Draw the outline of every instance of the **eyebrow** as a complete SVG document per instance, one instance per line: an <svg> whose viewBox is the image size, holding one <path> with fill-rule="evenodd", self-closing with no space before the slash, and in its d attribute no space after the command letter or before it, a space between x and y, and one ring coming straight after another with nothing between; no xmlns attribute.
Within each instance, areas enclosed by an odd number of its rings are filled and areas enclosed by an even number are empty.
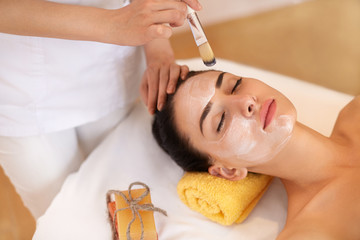
<svg viewBox="0 0 360 240"><path fill-rule="evenodd" d="M203 123L205 119L210 111L212 106L212 102L209 101L205 107L201 115L199 123L200 127L200 130L203 135L203 128L202 130ZM218 90L221 87L223 79L223 77L226 72L221 72L218 77L216 82L215 86Z"/></svg>

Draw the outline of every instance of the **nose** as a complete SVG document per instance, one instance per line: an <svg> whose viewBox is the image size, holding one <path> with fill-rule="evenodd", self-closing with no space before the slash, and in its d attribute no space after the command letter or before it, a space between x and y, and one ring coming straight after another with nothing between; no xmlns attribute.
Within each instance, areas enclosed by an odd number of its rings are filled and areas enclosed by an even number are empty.
<svg viewBox="0 0 360 240"><path fill-rule="evenodd" d="M248 95L244 95L246 96L235 96L232 98L232 102L231 105L233 108L234 113L239 113L240 111L240 114L247 118L249 118L253 116L256 110L256 97Z"/></svg>

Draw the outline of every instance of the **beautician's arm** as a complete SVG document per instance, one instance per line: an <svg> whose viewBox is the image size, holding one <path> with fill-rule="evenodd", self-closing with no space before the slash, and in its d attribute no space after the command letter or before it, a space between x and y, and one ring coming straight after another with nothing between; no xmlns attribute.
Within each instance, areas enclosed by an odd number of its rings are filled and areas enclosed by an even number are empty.
<svg viewBox="0 0 360 240"><path fill-rule="evenodd" d="M183 2L185 2L197 10L200 10L198 0L185 0L181 1L171 0L134 0L126 7L114 10L109 10L93 7L82 6L58 3L41 0L0 0L0 32L22 35L57 38L77 40L85 40L94 41L124 45L142 45L156 38L169 38L172 32L170 27L163 23L168 23L172 26L182 25L186 14L186 6Z"/></svg>
<svg viewBox="0 0 360 240"><path fill-rule="evenodd" d="M140 89L142 98L144 102L147 105L149 113L154 114L156 108L160 111L164 102L165 104L167 94L173 93L179 76L184 79L189 71L189 69L186 65L181 66L176 64L173 51L170 43L168 39L156 39L145 45L145 51L147 64L147 68L144 74Z"/></svg>

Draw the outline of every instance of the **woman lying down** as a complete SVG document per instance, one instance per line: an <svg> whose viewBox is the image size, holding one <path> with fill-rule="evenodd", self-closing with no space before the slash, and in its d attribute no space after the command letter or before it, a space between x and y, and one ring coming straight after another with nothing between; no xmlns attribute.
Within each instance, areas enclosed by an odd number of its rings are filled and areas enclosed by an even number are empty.
<svg viewBox="0 0 360 240"><path fill-rule="evenodd" d="M304 125L296 121L296 109L286 97L276 90L258 80L216 71L206 71L204 72L189 72L186 81L180 81L176 92L168 98L167 104L162 111L156 113L153 125L153 133L160 146L186 171L208 171L210 174L231 180L238 180L245 177L249 171L279 177L284 184L288 197L287 223L277 239L327 239L360 239L360 96L354 98L340 113L330 137L326 137Z"/></svg>

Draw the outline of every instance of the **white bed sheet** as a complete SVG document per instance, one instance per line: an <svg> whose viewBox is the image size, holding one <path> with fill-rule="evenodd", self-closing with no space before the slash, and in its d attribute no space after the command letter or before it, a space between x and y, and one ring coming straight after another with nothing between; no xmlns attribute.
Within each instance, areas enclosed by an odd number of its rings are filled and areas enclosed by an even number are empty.
<svg viewBox="0 0 360 240"><path fill-rule="evenodd" d="M80 239L95 240L112 239L105 198L106 193L109 189L126 190L129 184L135 181L142 181L150 187L152 200L155 206L165 209L169 217L154 213L158 235L160 240L198 240L203 239L212 240L229 239L264 240L274 239L283 227L286 219L287 200L285 191L280 181L276 179L250 215L243 223L226 227L210 221L200 214L191 210L180 201L176 192L176 186L183 173L181 169L158 147L151 133L151 118L140 101L130 114L104 141L88 158L77 172L68 177L61 190L45 213L37 222L37 228L33 239L39 240L60 239ZM298 120L303 123L326 135L330 134L339 110L351 100L352 96L344 94L288 77L221 59L220 58L214 68L240 75L257 78L279 90L291 99L298 111ZM192 69L205 69L200 58L178 61L182 64L186 64Z"/></svg>

